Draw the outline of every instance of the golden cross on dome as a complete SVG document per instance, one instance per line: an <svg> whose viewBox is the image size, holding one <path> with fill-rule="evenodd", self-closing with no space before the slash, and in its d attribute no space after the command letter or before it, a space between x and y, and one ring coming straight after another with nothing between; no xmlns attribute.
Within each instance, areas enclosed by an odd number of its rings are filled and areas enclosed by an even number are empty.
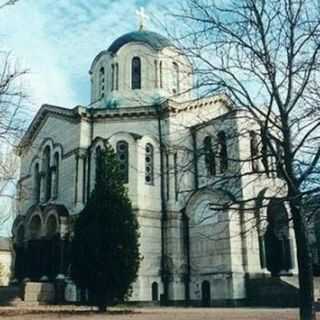
<svg viewBox="0 0 320 320"><path fill-rule="evenodd" d="M139 31L143 31L144 29L145 21L149 19L150 18L146 15L143 7L140 7L140 10L136 10L136 14L139 20Z"/></svg>

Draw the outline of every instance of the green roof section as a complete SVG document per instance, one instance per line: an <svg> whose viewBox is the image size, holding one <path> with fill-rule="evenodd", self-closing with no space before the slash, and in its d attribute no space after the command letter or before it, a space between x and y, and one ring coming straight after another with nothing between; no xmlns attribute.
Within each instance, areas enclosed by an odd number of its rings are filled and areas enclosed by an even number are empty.
<svg viewBox="0 0 320 320"><path fill-rule="evenodd" d="M139 42L144 43L150 45L153 49L158 50L160 50L166 47L170 47L173 46L169 39L155 32L149 31L134 31L136 32L132 32L125 34L114 41L110 46L107 51L113 54L117 53L117 52L120 48L128 43L133 42Z"/></svg>

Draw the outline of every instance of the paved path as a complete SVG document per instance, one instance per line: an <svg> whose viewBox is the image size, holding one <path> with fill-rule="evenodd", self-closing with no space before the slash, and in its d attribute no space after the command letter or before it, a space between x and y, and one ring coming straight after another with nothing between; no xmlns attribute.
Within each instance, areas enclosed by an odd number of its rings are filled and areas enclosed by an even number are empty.
<svg viewBox="0 0 320 320"><path fill-rule="evenodd" d="M289 309L241 308L237 309L207 308L148 308L126 309L119 309L111 308L109 312L105 314L98 314L91 310L85 307L57 306L20 306L19 308L5 307L0 308L0 319L6 318L12 320L36 320L40 319L47 320L60 319L69 320L84 320L89 317L92 320L98 320L102 319L107 320L111 319L118 320L298 320L298 309ZM320 313L317 318L320 320Z"/></svg>

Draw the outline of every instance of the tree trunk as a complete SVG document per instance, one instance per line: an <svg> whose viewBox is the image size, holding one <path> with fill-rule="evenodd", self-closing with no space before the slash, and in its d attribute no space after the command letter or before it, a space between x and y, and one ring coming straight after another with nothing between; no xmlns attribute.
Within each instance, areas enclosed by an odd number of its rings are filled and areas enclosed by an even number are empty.
<svg viewBox="0 0 320 320"><path fill-rule="evenodd" d="M311 252L308 239L307 234L305 219L301 211L301 204L297 205L294 200L290 200L289 203L293 219L297 250L297 256L299 272L299 284L300 288L299 292L300 306L300 320L314 320L316 319L314 307L314 298L313 277L313 273ZM289 200L290 199L296 199L296 197L289 196Z"/></svg>

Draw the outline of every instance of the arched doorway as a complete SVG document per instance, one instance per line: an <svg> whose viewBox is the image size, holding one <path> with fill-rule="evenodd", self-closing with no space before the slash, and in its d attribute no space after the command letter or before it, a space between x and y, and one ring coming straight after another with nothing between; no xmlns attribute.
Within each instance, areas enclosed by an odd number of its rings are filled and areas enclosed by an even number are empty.
<svg viewBox="0 0 320 320"><path fill-rule="evenodd" d="M157 282L153 282L152 285L152 301L158 301L158 296L159 298L158 291L158 284Z"/></svg>
<svg viewBox="0 0 320 320"><path fill-rule="evenodd" d="M211 293L210 282L208 281L203 281L201 286L202 300L202 306L205 307L209 307L211 304Z"/></svg>
<svg viewBox="0 0 320 320"><path fill-rule="evenodd" d="M268 224L264 238L265 239L266 261L266 268L270 271L272 276L277 276L282 273L286 273L292 268L291 251L291 247L289 235L289 223L288 214L284 205L282 201L277 199L272 199L267 208L267 220Z"/></svg>

